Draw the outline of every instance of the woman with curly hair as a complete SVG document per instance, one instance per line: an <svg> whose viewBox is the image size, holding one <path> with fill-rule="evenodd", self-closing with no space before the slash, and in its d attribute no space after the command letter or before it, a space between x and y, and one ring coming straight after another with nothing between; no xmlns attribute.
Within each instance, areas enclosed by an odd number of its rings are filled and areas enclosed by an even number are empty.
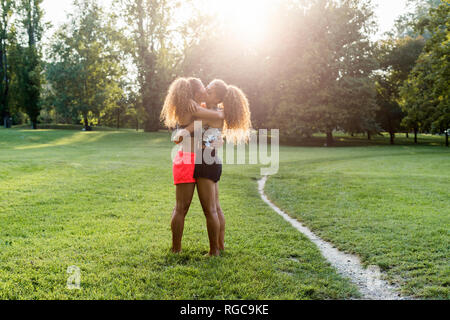
<svg viewBox="0 0 450 320"><path fill-rule="evenodd" d="M206 107L210 110L219 111L223 110L224 114L224 119L211 118L202 120L203 129L202 146L202 163L196 162L193 178L197 181L199 195L204 212L216 212L220 223L218 239L218 245L219 251L224 250L225 222L225 218L219 202L219 197L218 182L220 179L222 171L222 165L216 155L216 151L217 147L221 146L224 137L230 143L240 143L247 142L249 131L251 127L250 113L248 100L242 90L235 86L226 84L223 80L215 79L207 87ZM194 132L194 126L192 122L186 129L190 132Z"/></svg>
<svg viewBox="0 0 450 320"><path fill-rule="evenodd" d="M174 183L176 186L176 204L173 210L171 222L172 236L172 252L177 253L181 251L181 242L183 233L185 217L189 209L196 184L197 186L199 197L203 207L207 222L208 234L210 241L210 255L218 255L218 236L220 224L215 207L211 210L204 195L208 193L206 190L210 186L194 179L195 161L194 142L192 138L189 144L184 144L173 161L173 171ZM220 120L224 117L224 112L210 110L200 107L199 104L206 99L206 91L201 80L194 78L178 78L170 85L161 114L161 118L168 128L184 128L196 119L207 121Z"/></svg>

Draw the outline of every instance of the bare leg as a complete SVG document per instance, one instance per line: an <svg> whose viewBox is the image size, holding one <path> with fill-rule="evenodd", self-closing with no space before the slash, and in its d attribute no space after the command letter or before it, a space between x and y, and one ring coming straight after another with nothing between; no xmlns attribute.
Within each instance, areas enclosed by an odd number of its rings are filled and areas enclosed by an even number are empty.
<svg viewBox="0 0 450 320"><path fill-rule="evenodd" d="M184 227L185 217L189 209L192 199L195 188L195 183L190 183L186 184L180 184L176 185L176 205L173 211L172 216L171 222L172 236L172 252L177 253L181 251L181 243Z"/></svg>
<svg viewBox="0 0 450 320"><path fill-rule="evenodd" d="M206 218L207 224L208 235L210 244L210 250L209 255L219 255L220 252L218 246L220 228L220 224L219 219L217 213L217 209L215 199L215 184L212 180L204 178L197 178L197 190L202 207Z"/></svg>
<svg viewBox="0 0 450 320"><path fill-rule="evenodd" d="M225 218L219 202L219 194L218 183L215 183L215 190L216 208L220 224L219 243L219 250L223 251L224 250L225 250L224 244L225 228Z"/></svg>

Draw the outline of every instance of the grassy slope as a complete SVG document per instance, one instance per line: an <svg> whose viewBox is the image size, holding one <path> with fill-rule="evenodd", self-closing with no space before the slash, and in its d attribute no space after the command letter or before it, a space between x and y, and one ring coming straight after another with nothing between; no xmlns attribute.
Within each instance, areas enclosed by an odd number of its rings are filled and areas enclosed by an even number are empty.
<svg viewBox="0 0 450 320"><path fill-rule="evenodd" d="M282 147L280 172L268 180L266 191L270 198L278 205L313 229L319 235L337 245L340 249L360 255L364 263L378 265L387 272L388 278L402 284L403 293L426 298L449 298L450 268L449 262L450 252L449 232L450 228L450 152L448 148L431 146L443 142L440 137L421 136L421 141L429 145L415 146L385 146L329 148L302 148Z"/></svg>
<svg viewBox="0 0 450 320"><path fill-rule="evenodd" d="M150 134L127 132L81 132L77 131L0 129L0 299L80 299L209 299L220 298L239 299L324 299L346 298L357 295L355 288L335 273L312 244L267 207L259 198L256 185L259 169L254 166L225 166L221 184L222 203L227 219L226 253L220 258L204 258L208 245L205 221L196 196L186 222L183 254L175 255L169 253L171 239L170 216L174 200L174 188L172 184L169 135L165 134ZM81 268L81 291L66 290L67 266L75 265Z"/></svg>

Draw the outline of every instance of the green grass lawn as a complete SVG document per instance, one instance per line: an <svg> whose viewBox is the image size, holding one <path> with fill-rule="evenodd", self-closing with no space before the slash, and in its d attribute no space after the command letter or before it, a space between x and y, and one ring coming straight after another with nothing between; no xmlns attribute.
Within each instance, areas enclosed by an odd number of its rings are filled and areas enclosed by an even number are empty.
<svg viewBox="0 0 450 320"><path fill-rule="evenodd" d="M280 173L267 181L266 192L270 199L292 216L303 222L321 237L331 242L344 251L358 254L365 264L375 264L385 271L389 279L401 284L403 293L417 297L449 299L450 267L450 149L443 147L434 147L443 138L428 136L420 136L427 145L415 146L386 146L327 148L302 148L282 147Z"/></svg>
<svg viewBox="0 0 450 320"><path fill-rule="evenodd" d="M355 287L339 276L321 256L315 246L293 228L260 200L256 180L259 176L258 166L225 166L221 184L221 203L227 219L226 252L221 258L207 258L203 256L209 249L205 220L196 195L186 222L183 242L184 252L179 255L169 253L171 242L170 219L174 201L174 189L171 170L170 152L172 147L168 133L147 134L127 131L109 132L86 132L63 130L44 130L0 129L0 298L7 299L342 299L359 296ZM74 265L81 269L81 290L66 289L67 268Z"/></svg>
<svg viewBox="0 0 450 320"><path fill-rule="evenodd" d="M337 274L321 256L315 246L262 202L257 191L258 166L226 164L220 185L222 206L227 220L226 253L218 258L203 258L209 248L204 217L196 194L186 221L182 255L169 253L171 242L170 217L174 202L170 155L171 147L168 133L138 133L130 131L93 131L0 129L0 298L9 299L342 299L359 297L355 287ZM273 201L293 216L304 222L322 237L333 242L341 249L359 254L365 263L380 265L390 278L401 284L405 293L428 298L448 298L449 264L450 152L431 137L420 137L427 141L427 146L383 146L326 148L282 147L280 173L270 178L265 191ZM67 268L73 264L81 269L81 290L66 289Z"/></svg>

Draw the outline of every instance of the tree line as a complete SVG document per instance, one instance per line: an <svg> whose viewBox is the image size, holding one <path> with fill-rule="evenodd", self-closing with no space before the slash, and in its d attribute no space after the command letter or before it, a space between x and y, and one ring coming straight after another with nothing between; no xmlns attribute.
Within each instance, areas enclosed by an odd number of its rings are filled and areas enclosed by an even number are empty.
<svg viewBox="0 0 450 320"><path fill-rule="evenodd" d="M328 146L333 144L333 133L337 130L352 134L365 133L368 139L383 131L389 132L392 145L398 132L414 133L416 143L419 132L446 134L447 146L450 123L449 76L449 16L450 4L448 0L409 0L412 11L399 17L393 30L383 40L373 41L372 37L377 28L372 1L368 0L286 0L273 2L264 40L252 45L226 26L233 21L221 21L201 11L202 1L150 0L114 0L112 10L106 11L94 0L74 0L71 13L46 44L42 43L42 35L49 27L43 21L42 0L1 0L0 112L6 126L28 120L34 129L41 123L82 123L86 128L91 124L156 131L162 127L158 116L169 83L178 76L198 76L206 83L217 78L242 87L250 100L254 128L279 128L283 139L296 142L318 133L326 134ZM179 12L189 12L186 18Z"/></svg>
<svg viewBox="0 0 450 320"><path fill-rule="evenodd" d="M43 13L41 7L42 0L21 0L17 1L7 0L0 0L1 15L0 34L0 112L6 128L11 126L10 117L18 110L24 111L28 116L30 120L32 128L36 129L36 126L41 107L41 97L43 78L43 66L41 57L40 44L44 28L42 21Z"/></svg>

